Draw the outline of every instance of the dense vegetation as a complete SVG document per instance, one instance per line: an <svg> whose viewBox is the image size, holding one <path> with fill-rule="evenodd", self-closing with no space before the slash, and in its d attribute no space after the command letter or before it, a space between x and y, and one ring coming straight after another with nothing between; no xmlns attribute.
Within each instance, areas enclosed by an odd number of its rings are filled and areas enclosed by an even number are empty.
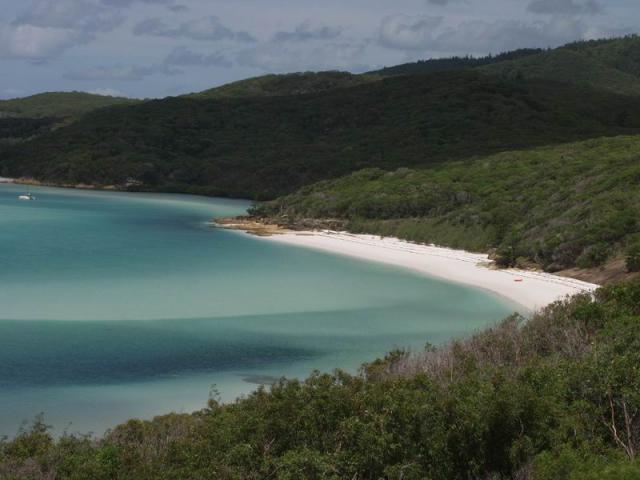
<svg viewBox="0 0 640 480"><path fill-rule="evenodd" d="M47 132L56 122L56 118L31 118L9 117L7 118L0 118L0 142L7 141L28 139Z"/></svg>
<svg viewBox="0 0 640 480"><path fill-rule="evenodd" d="M0 100L0 145L20 143L32 139L78 120L84 113L114 105L128 105L137 103L137 101L125 98L97 95L80 92L53 92L39 94L28 97L5 100Z"/></svg>
<svg viewBox="0 0 640 480"><path fill-rule="evenodd" d="M510 61L490 64L481 68L485 73L502 75L512 78L540 78L596 87L624 94L640 95L640 36L630 36L625 38L575 43L556 49Z"/></svg>
<svg viewBox="0 0 640 480"><path fill-rule="evenodd" d="M510 152L459 162L450 162L425 170L402 168L392 171L366 169L341 178L308 186L296 193L256 207L255 215L274 217L281 223L299 223L309 219L338 219L344 221L343 227L354 231L396 236L410 240L481 251L497 248L503 262L510 265L534 262L549 270L558 270L577 265L585 268L597 266L640 239L640 136L595 139L572 144Z"/></svg>
<svg viewBox="0 0 640 480"><path fill-rule="evenodd" d="M545 81L520 82L463 71L420 76L393 77L364 85L315 94L270 98L247 98L212 100L173 98L99 110L86 115L81 121L5 152L0 160L0 176L27 177L67 184L83 183L124 185L131 178L143 184L140 188L256 198L272 198L319 180L335 177L366 167L394 168L408 166L423 166L474 155L599 136L640 132L640 99Z"/></svg>
<svg viewBox="0 0 640 480"><path fill-rule="evenodd" d="M76 118L87 112L112 105L135 104L136 100L118 97L114 97L78 92L49 92L26 97L7 100L0 100L0 118L9 117L34 118L45 118L50 117L63 118L72 117Z"/></svg>
<svg viewBox="0 0 640 480"><path fill-rule="evenodd" d="M387 76L400 75L406 75L429 74L443 71L469 69L476 68L501 62L506 62L523 58L544 52L544 49L520 49L509 52L502 53L497 55L489 55L485 57L474 57L470 56L462 57L452 57L431 59L397 65L370 72L369 75Z"/></svg>
<svg viewBox="0 0 640 480"><path fill-rule="evenodd" d="M380 77L373 75L356 75L346 72L329 71L325 72L309 72L278 75L272 74L231 83L187 96L194 98L207 98L211 99L230 98L287 96L326 92L340 88L346 88L364 84L379 80Z"/></svg>
<svg viewBox="0 0 640 480"><path fill-rule="evenodd" d="M42 420L10 441L0 442L0 477L4 479L122 479L337 479L454 480L483 479L551 480L628 480L640 478L640 417L640 282L604 287L593 297L585 294L550 306L525 323L518 315L466 340L412 354L398 351L365 367L361 374L354 376L341 372L313 375L304 381L280 381L269 391L264 388L232 404L222 405L212 398L206 409L191 415L172 414L147 421L132 420L112 430L99 440L68 434L54 441Z"/></svg>

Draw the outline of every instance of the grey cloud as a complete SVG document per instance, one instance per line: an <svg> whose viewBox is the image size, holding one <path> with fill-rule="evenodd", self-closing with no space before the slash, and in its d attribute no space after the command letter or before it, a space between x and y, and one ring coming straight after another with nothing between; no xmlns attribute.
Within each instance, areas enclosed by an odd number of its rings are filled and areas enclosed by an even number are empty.
<svg viewBox="0 0 640 480"><path fill-rule="evenodd" d="M299 71L324 70L338 70L365 71L370 69L368 65L364 65L361 61L370 42L345 40L334 42L326 42L309 47L309 44L298 44L272 41L261 44L254 48L242 50L237 57L237 63L243 66L255 68L266 72L283 73Z"/></svg>
<svg viewBox="0 0 640 480"><path fill-rule="evenodd" d="M189 11L189 8L185 5L180 4L176 5L172 5L168 6L169 10L170 10L175 13L183 13Z"/></svg>
<svg viewBox="0 0 640 480"><path fill-rule="evenodd" d="M142 21L135 26L133 31L135 35L145 35L174 38L186 38L194 40L207 41L214 41L229 40L247 43L252 43L256 41L249 33L241 31L235 31L222 24L217 16L209 16L184 22L176 26L172 26L158 18L151 18Z"/></svg>
<svg viewBox="0 0 640 480"><path fill-rule="evenodd" d="M285 42L289 41L298 42L303 42L317 40L332 40L338 37L342 34L342 29L338 27L323 26L317 27L313 27L308 21L296 27L293 31L279 31L274 35L273 39L278 42Z"/></svg>
<svg viewBox="0 0 640 480"><path fill-rule="evenodd" d="M153 75L162 75L169 76L184 73L179 67L187 67L196 66L209 67L213 66L229 68L233 66L232 62L221 53L213 53L206 55L195 52L183 46L173 49L162 62L149 65L139 65L129 66L125 65L107 66L99 66L83 70L72 71L65 74L65 78L78 81L110 81L123 82L138 81Z"/></svg>
<svg viewBox="0 0 640 480"><path fill-rule="evenodd" d="M119 11L111 9L97 3L85 0L56 0L55 2L47 0L40 0L32 4L30 8L18 16L12 26L29 25L44 28L66 29L80 31L86 34L93 34L97 32L109 32L119 25L124 21L124 17Z"/></svg>
<svg viewBox="0 0 640 480"><path fill-rule="evenodd" d="M107 80L112 81L139 81L146 77L157 74L172 75L181 73L181 71L165 64L156 64L158 65L136 66L111 66L109 67L101 66L79 71L72 71L65 74L65 78L72 80L89 81L103 81Z"/></svg>
<svg viewBox="0 0 640 480"><path fill-rule="evenodd" d="M164 62L167 65L182 67L191 66L215 66L229 68L233 66L233 63L221 53L212 53L208 55L197 53L183 46L179 47L176 47L166 58Z"/></svg>
<svg viewBox="0 0 640 480"><path fill-rule="evenodd" d="M97 33L110 32L123 22L124 18L118 10L113 10L93 1L83 0L38 0L33 3L9 25L0 26L0 56L5 57L26 59L36 63L42 63L76 45L88 43L94 39Z"/></svg>
<svg viewBox="0 0 640 480"><path fill-rule="evenodd" d="M502 20L491 22L479 20L463 22L454 26L445 26L435 17L413 17L397 16L384 19L380 27L379 44L388 48L409 51L410 50L461 54L472 53L477 54L494 53L527 47L553 47L579 39L606 36L613 32L606 29L597 29L576 18L564 16L556 16L545 22L526 22L514 20Z"/></svg>
<svg viewBox="0 0 640 480"><path fill-rule="evenodd" d="M588 14L590 15L603 13L603 7L595 0L578 1L574 0L532 0L526 9L530 12L538 14L565 15L571 15Z"/></svg>
<svg viewBox="0 0 640 480"><path fill-rule="evenodd" d="M167 5L171 5L173 2L173 0L101 0L101 4L102 3L109 6L122 7L128 7L137 2L146 4Z"/></svg>
<svg viewBox="0 0 640 480"><path fill-rule="evenodd" d="M443 6L450 4L457 3L466 3L467 0L427 0L427 3L430 4L434 5Z"/></svg>
<svg viewBox="0 0 640 480"><path fill-rule="evenodd" d="M87 40L87 34L69 29L60 29L27 25L14 25L0 28L0 57L9 58L25 59L35 63L43 63L49 58L54 57L71 47Z"/></svg>
<svg viewBox="0 0 640 480"><path fill-rule="evenodd" d="M442 24L443 17L394 15L383 18L379 31L379 43L388 48L404 50L423 49L432 43L435 29Z"/></svg>

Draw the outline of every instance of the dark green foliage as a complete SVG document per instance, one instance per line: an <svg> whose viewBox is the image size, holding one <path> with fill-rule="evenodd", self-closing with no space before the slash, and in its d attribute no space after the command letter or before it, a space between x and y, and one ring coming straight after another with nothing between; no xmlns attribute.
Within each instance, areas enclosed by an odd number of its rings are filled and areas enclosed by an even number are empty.
<svg viewBox="0 0 640 480"><path fill-rule="evenodd" d="M13 117L27 118L68 117L77 117L83 114L96 109L114 105L133 104L140 101L125 98L97 95L81 92L49 92L26 97L7 100L0 100L0 118Z"/></svg>
<svg viewBox="0 0 640 480"><path fill-rule="evenodd" d="M7 118L0 118L0 141L10 139L26 139L46 132L56 123L57 119L55 118L18 118L11 117Z"/></svg>
<svg viewBox="0 0 640 480"><path fill-rule="evenodd" d="M390 169L407 166L427 166L456 158L596 136L640 131L640 99L550 82L514 82L470 72L455 72L421 76L394 77L360 86L317 94L282 97L211 100L174 98L94 111L78 122L4 153L0 158L0 176L27 177L67 184L124 185L129 178L143 182L142 189L261 198L272 198L311 183L372 166ZM622 111L628 112L627 127L620 127L616 121Z"/></svg>
<svg viewBox="0 0 640 480"><path fill-rule="evenodd" d="M408 75L427 74L451 70L471 69L496 63L515 60L544 52L542 49L521 49L503 53L494 56L490 55L485 57L456 57L433 59L425 60L388 67L375 71L369 72L369 75L391 76L398 75Z"/></svg>
<svg viewBox="0 0 640 480"><path fill-rule="evenodd" d="M636 479L640 468L636 458L640 434L640 281L603 288L594 297L584 294L552 305L525 322L518 315L470 338L414 354L398 352L364 367L360 375L316 373L304 381L282 380L269 391L262 389L227 406L212 400L206 409L191 415L172 414L149 421L130 420L94 442L84 437L65 436L54 442L41 421L12 440L0 442L0 479L243 479L421 479L448 480L493 479L541 480Z"/></svg>
<svg viewBox="0 0 640 480"><path fill-rule="evenodd" d="M600 88L623 94L640 95L640 36L630 36L623 38L573 43L560 48L503 62L493 63L484 66L480 69L486 73L503 75L509 78L528 79L534 78L554 80Z"/></svg>
<svg viewBox="0 0 640 480"><path fill-rule="evenodd" d="M636 272L640 271L640 242L636 242L629 246L626 252L626 264L628 272Z"/></svg>
<svg viewBox="0 0 640 480"><path fill-rule="evenodd" d="M370 75L356 75L346 72L329 71L325 72L309 72L278 75L272 74L231 83L208 90L188 95L186 97L215 99L230 98L265 97L301 95L313 93L320 93L341 88L347 88L369 83L380 80L380 76Z"/></svg>
<svg viewBox="0 0 640 480"><path fill-rule="evenodd" d="M131 99L97 95L80 92L54 92L38 94L28 97L6 100L0 100L0 145L19 143L46 133L78 119L85 113L114 105L130 105L139 102Z"/></svg>
<svg viewBox="0 0 640 480"><path fill-rule="evenodd" d="M464 162L451 162L425 170L399 169L391 172L369 169L332 181L323 182L304 188L297 193L257 207L253 213L259 216L275 216L286 214L290 220L310 218L335 218L347 220L346 227L353 231L396 236L415 241L483 251L497 247L500 264L512 267L521 256L554 271L576 265L585 268L598 266L624 247L629 239L640 232L640 136L597 139L579 143L500 154Z"/></svg>

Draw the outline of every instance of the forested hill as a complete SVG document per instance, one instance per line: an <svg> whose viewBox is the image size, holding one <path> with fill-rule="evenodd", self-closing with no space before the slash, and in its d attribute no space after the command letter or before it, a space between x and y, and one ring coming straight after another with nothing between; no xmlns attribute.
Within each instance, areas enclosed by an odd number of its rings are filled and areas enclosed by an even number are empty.
<svg viewBox="0 0 640 480"><path fill-rule="evenodd" d="M136 100L120 97L105 96L80 92L49 92L26 97L7 100L0 100L0 118L14 117L25 118L40 118L55 117L59 118L76 117L96 109L114 105L132 104L137 102Z"/></svg>
<svg viewBox="0 0 640 480"><path fill-rule="evenodd" d="M590 86L628 95L640 95L640 37L634 35L622 38L577 42L553 49L523 49L485 57L459 57L425 60L381 69L369 73L382 76L395 75L427 74L439 71L461 69L476 69L488 74L505 76L510 78L545 79Z"/></svg>
<svg viewBox="0 0 640 480"><path fill-rule="evenodd" d="M98 95L81 92L49 92L26 97L7 100L0 100L0 143L19 143L43 134L63 125L71 123L90 111L115 105L131 105L140 101L126 98Z"/></svg>
<svg viewBox="0 0 640 480"><path fill-rule="evenodd" d="M631 36L617 39L573 43L560 48L506 62L495 63L481 68L485 73L521 78L536 78L549 79L600 88L624 94L640 95L640 36Z"/></svg>
<svg viewBox="0 0 640 480"><path fill-rule="evenodd" d="M450 70L471 69L502 62L515 60L542 53L544 49L520 49L514 51L482 57L477 57L467 56L461 57L457 56L453 57L429 59L392 66L369 72L368 75L385 76L427 74Z"/></svg>
<svg viewBox="0 0 640 480"><path fill-rule="evenodd" d="M278 75L268 75L235 82L201 92L188 95L187 97L216 99L225 98L254 97L265 97L299 95L325 92L336 89L356 86L379 80L380 76L372 75L357 75L346 72L332 71L325 72L309 72Z"/></svg>
<svg viewBox="0 0 640 480"><path fill-rule="evenodd" d="M534 265L555 271L577 266L586 269L600 267L628 252L640 251L640 136L593 139L583 142L511 152L459 162L449 162L424 170L403 168L392 171L369 169L306 187L296 193L257 207L254 213L294 227L330 219L333 228L405 238L409 240L477 251L497 250L498 259L503 265L525 267ZM631 270L640 270L640 265L632 266Z"/></svg>
<svg viewBox="0 0 640 480"><path fill-rule="evenodd" d="M172 98L135 105L96 110L76 123L4 152L0 161L0 176L18 177L27 176L46 181L69 184L122 185L132 179L143 183L140 188L267 199L294 191L301 186L368 167L422 167L457 158L606 135L640 132L640 98L621 96L593 89L545 81L508 80L472 72L456 71L423 76L402 76L345 89L298 96L209 100Z"/></svg>

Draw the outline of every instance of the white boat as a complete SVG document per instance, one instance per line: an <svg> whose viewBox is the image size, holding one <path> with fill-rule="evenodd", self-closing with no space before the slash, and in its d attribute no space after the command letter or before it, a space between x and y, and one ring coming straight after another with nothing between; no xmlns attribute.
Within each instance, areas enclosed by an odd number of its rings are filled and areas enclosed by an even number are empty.
<svg viewBox="0 0 640 480"><path fill-rule="evenodd" d="M31 201L36 199L35 195L34 197L29 191L28 193L19 195L19 200L22 200Z"/></svg>

